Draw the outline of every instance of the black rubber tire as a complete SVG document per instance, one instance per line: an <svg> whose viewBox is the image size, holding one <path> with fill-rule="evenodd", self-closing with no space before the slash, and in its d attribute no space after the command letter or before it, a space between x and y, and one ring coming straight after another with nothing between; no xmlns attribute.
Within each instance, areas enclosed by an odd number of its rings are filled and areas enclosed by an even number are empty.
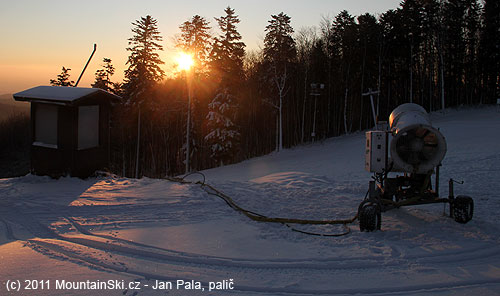
<svg viewBox="0 0 500 296"><path fill-rule="evenodd" d="M367 203L359 207L359 219L360 231L365 231L372 232L370 231L380 230L381 226L381 214L380 207L376 204L371 203Z"/></svg>
<svg viewBox="0 0 500 296"><path fill-rule="evenodd" d="M451 205L452 212L452 216L456 222L464 224L470 221L473 217L474 207L474 203L472 198L468 196L464 196L460 195L462 196L457 196L453 201Z"/></svg>

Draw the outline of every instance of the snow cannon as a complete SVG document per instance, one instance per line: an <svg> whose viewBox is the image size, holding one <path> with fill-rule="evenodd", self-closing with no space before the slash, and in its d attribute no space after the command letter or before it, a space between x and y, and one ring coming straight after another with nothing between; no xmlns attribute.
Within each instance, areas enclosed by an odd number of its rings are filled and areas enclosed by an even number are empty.
<svg viewBox="0 0 500 296"><path fill-rule="evenodd" d="M449 203L450 216L460 223L466 223L472 219L474 206L472 197L461 195L454 197L454 183L464 184L451 179L449 181L449 192L447 197L439 197L439 170L447 150L447 145L444 135L431 123L428 113L419 105L411 103L399 105L390 115L388 130L375 130L366 132L365 169L375 174L373 180L369 182L369 188L366 196L359 206L358 215L361 231L373 231L381 228L381 213L391 209L407 206L434 203ZM435 175L434 187L430 176ZM403 173L403 175L394 175L394 173Z"/></svg>
<svg viewBox="0 0 500 296"><path fill-rule="evenodd" d="M419 105L411 103L399 105L390 115L389 118L389 126L393 137L390 144L390 153L393 165L392 171L412 173L420 173L424 174L432 170L440 164L446 153L447 147L445 139L439 130L432 126L429 116L423 107Z"/></svg>

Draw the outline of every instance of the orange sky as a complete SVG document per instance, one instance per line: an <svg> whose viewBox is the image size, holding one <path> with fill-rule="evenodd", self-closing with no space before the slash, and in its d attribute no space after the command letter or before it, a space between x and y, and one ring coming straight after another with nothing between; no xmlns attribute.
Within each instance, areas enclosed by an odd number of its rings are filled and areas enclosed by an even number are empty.
<svg viewBox="0 0 500 296"><path fill-rule="evenodd" d="M112 80L121 82L128 53L125 49L128 45L126 40L132 36L131 23L143 16L150 14L158 21L165 49L161 54L165 62L164 69L167 74L172 72L173 60L175 50L172 41L175 35L180 33L178 26L197 13L210 21L213 33L217 33L216 23L213 18L224 14L224 8L230 5L239 16L241 21L238 28L248 49L257 49L262 43L264 31L271 14L277 14L282 11L292 17L292 25L295 30L308 26L318 26L322 16L334 16L343 9L347 9L351 14L356 15L366 12L377 14L398 7L400 0L312 0L308 1L296 0L251 1L221 0L185 0L178 3L164 0L123 1L96 1L50 0L46 1L30 0L3 0L0 9L0 34L2 42L0 46L0 94L13 93L38 85L48 85L50 79L55 78L61 71L62 66L71 68L71 79L76 81L92 50L94 42L98 45L96 53L79 86L89 87L94 79L94 73L98 69L103 57L111 58L117 70Z"/></svg>

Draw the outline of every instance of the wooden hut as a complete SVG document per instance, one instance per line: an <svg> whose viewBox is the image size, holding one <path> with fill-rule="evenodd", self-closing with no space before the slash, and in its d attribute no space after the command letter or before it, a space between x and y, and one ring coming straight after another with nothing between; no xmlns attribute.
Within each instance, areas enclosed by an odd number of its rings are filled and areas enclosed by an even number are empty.
<svg viewBox="0 0 500 296"><path fill-rule="evenodd" d="M121 99L118 96L97 88L66 87L52 86L39 86L12 95L16 101L27 101L31 103L31 170L33 174L55 177L66 175L83 178L90 176L96 171L107 166L109 159L109 128L111 104Z"/></svg>

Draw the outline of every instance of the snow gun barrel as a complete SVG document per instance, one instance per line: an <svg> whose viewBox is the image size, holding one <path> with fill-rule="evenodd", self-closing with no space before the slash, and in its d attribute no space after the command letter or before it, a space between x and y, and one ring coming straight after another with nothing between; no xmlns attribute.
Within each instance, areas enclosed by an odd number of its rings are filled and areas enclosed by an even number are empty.
<svg viewBox="0 0 500 296"><path fill-rule="evenodd" d="M392 171L425 174L439 166L447 151L447 145L444 137L439 130L433 127L428 114L422 106L411 103L407 103L401 105L394 109L389 118L389 124L390 130L393 136L390 145L390 153L393 163Z"/></svg>

